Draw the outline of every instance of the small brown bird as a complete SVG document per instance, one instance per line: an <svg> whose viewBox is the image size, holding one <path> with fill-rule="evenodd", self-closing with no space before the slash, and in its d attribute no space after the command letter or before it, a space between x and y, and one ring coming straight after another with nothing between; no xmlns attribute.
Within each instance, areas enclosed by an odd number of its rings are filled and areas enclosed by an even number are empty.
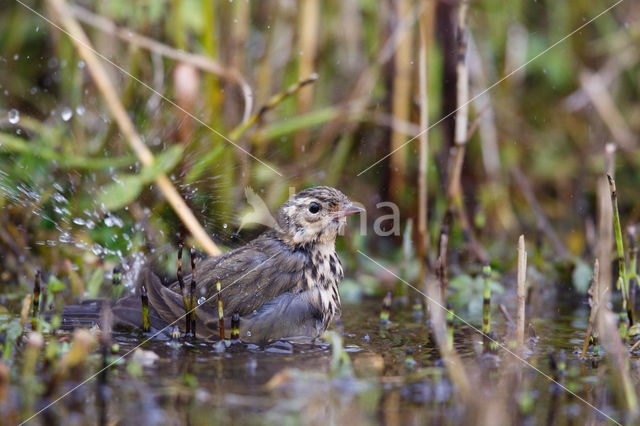
<svg viewBox="0 0 640 426"><path fill-rule="evenodd" d="M205 302L198 305L196 311L196 336L204 338L218 338L218 306L216 282L221 282L221 293L224 304L225 324L230 324L231 316L236 313L240 315L240 339L245 342L262 343L283 338L315 338L321 336L334 318L340 314L341 308L338 286L343 277L343 270L335 249L335 239L346 223L346 217L365 210L356 206L340 191L330 187L320 186L303 190L293 196L278 208L275 226L247 244L223 255L203 260L197 264L197 298L204 298ZM177 323L183 329L185 309L178 281L165 288L154 273L145 270L140 278L148 291L151 327L161 329L181 318ZM142 323L140 297L130 296L115 302L113 313L117 324L139 327ZM191 277L186 275L185 280L188 286Z"/></svg>

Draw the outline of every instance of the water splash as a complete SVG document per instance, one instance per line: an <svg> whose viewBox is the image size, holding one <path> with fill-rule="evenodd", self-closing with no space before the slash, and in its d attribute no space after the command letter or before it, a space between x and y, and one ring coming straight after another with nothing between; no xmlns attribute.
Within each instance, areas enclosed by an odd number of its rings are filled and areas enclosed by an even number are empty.
<svg viewBox="0 0 640 426"><path fill-rule="evenodd" d="M20 115L19 111L15 109L11 109L8 114L8 119L9 123L13 124L17 124L20 120Z"/></svg>

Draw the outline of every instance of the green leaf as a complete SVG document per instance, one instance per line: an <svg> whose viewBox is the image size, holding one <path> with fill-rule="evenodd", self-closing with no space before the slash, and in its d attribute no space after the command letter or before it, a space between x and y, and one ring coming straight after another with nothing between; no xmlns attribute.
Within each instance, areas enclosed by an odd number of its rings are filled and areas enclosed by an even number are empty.
<svg viewBox="0 0 640 426"><path fill-rule="evenodd" d="M89 281L87 286L88 292L88 297L93 298L97 297L103 280L104 275L104 271L102 268L98 267L94 272Z"/></svg>
<svg viewBox="0 0 640 426"><path fill-rule="evenodd" d="M63 282L58 279L54 276L50 276L47 286L49 292L53 293L57 293L67 288L67 285Z"/></svg>
<svg viewBox="0 0 640 426"><path fill-rule="evenodd" d="M130 176L119 177L116 182L106 185L103 190L99 195L97 200L99 205L110 211L119 209L125 206L137 198L142 191L143 187L143 183L139 175L128 175Z"/></svg>
<svg viewBox="0 0 640 426"><path fill-rule="evenodd" d="M586 294L589 287L592 274L592 270L590 266L585 262L578 259L573 270L572 275L572 281L575 289L579 291L580 294Z"/></svg>
<svg viewBox="0 0 640 426"><path fill-rule="evenodd" d="M174 145L155 158L154 164L148 167L143 167L139 174L117 176L114 182L105 186L102 192L98 197L98 204L110 211L116 210L125 206L137 198L142 191L144 187L152 182L161 174L170 172L179 162L182 157L182 147L178 145Z"/></svg>

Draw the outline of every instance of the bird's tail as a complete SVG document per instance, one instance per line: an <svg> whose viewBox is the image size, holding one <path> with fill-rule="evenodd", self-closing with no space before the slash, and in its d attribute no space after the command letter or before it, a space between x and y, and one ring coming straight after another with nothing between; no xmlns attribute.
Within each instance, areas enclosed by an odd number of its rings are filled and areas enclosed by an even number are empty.
<svg viewBox="0 0 640 426"><path fill-rule="evenodd" d="M81 327L88 328L99 325L103 309L108 305L111 309L113 313L113 327L123 329L142 328L142 304L140 294L136 294L124 297L116 301L108 299L91 299L65 306L62 313L62 327L69 329ZM168 323L159 314L152 301L149 307L149 315L150 325L152 329L159 330L165 328ZM155 294L158 290L156 286L163 287L158 277L152 271L144 271L142 275L142 280L149 292ZM52 316L53 312L47 312L48 320Z"/></svg>

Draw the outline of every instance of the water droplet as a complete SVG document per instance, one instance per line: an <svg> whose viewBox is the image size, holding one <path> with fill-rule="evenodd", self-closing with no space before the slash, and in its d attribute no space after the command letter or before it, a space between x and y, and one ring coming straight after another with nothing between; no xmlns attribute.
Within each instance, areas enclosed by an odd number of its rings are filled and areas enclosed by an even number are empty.
<svg viewBox="0 0 640 426"><path fill-rule="evenodd" d="M203 304L206 300L206 298L204 297L202 297L197 300L198 305L199 305Z"/></svg>
<svg viewBox="0 0 640 426"><path fill-rule="evenodd" d="M68 203L68 200L61 194L57 192L53 194L53 198L58 202L61 203Z"/></svg>
<svg viewBox="0 0 640 426"><path fill-rule="evenodd" d="M224 230L225 228L226 230L228 226L225 222L223 225Z"/></svg>
<svg viewBox="0 0 640 426"><path fill-rule="evenodd" d="M19 58L19 54L16 53L13 57L13 59L17 61Z"/></svg>
<svg viewBox="0 0 640 426"><path fill-rule="evenodd" d="M20 119L20 115L18 110L14 109L11 109L8 114L8 119L9 123L13 124L17 124L18 123Z"/></svg>
<svg viewBox="0 0 640 426"><path fill-rule="evenodd" d="M77 115L80 116L84 115L85 111L85 107L82 105L78 105L75 110Z"/></svg>
<svg viewBox="0 0 640 426"><path fill-rule="evenodd" d="M91 249L94 255L98 256L103 253L103 248L99 245L100 244L94 243Z"/></svg>
<svg viewBox="0 0 640 426"><path fill-rule="evenodd" d="M120 218L113 216L109 216L104 219L104 222L107 227L111 227L116 226L122 228L123 226L123 222Z"/></svg>
<svg viewBox="0 0 640 426"><path fill-rule="evenodd" d="M77 66L78 68L83 69L84 69L86 64L85 63L83 60L79 60L81 61L78 61Z"/></svg>
<svg viewBox="0 0 640 426"><path fill-rule="evenodd" d="M81 226L85 225L85 220L81 218L75 218L71 221L75 224Z"/></svg>
<svg viewBox="0 0 640 426"><path fill-rule="evenodd" d="M68 107L64 107L61 113L61 117L65 122L70 120L73 115L73 111Z"/></svg>

